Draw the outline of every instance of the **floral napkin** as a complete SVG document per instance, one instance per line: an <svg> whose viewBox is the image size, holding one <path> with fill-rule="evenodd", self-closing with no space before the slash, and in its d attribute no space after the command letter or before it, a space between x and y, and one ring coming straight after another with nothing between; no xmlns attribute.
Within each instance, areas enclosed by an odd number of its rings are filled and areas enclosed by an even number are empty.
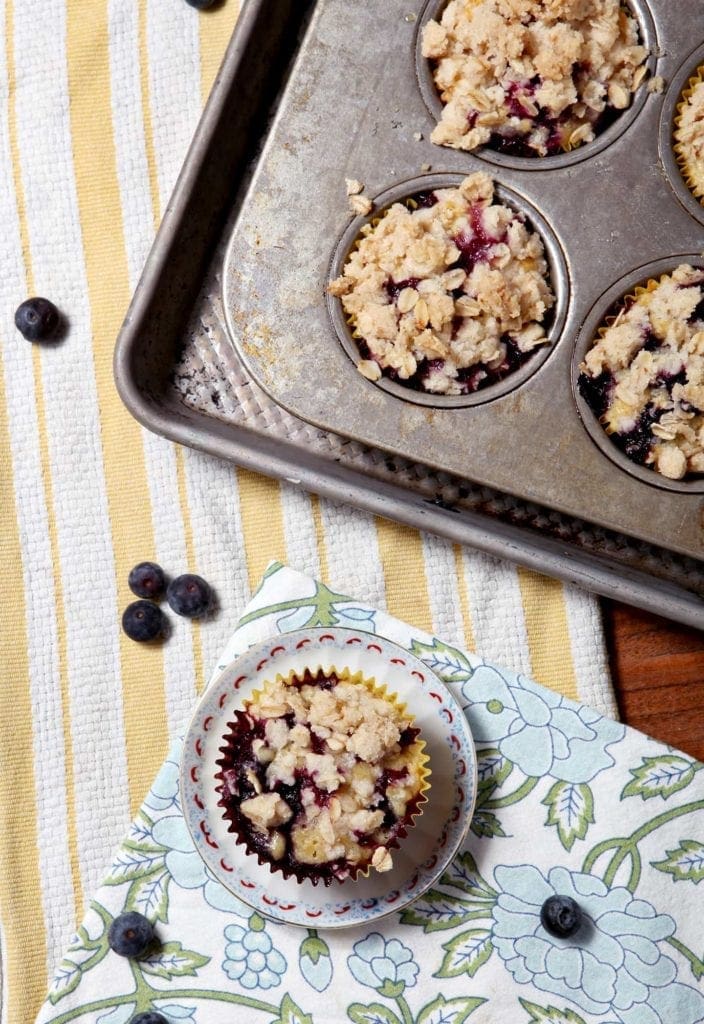
<svg viewBox="0 0 704 1024"><path fill-rule="evenodd" d="M135 1014L154 1009L170 1022L278 1024L596 1024L697 1024L704 1021L704 937L699 883L704 879L704 764L514 674L330 590L317 581L277 564L271 566L224 653L215 674L238 654L271 635L308 626L335 624L382 635L412 651L445 681L465 708L477 746L479 795L469 837L453 864L431 890L396 916L332 933L274 923L248 908L210 876L191 841L181 813L178 782L179 743L172 749L63 961L38 1019L41 1024L127 1024ZM126 909L137 909L155 921L160 943L158 950L139 962L124 960L108 949L107 931L112 918ZM553 938L540 924L540 905L552 894L573 896L588 919L572 939Z"/></svg>

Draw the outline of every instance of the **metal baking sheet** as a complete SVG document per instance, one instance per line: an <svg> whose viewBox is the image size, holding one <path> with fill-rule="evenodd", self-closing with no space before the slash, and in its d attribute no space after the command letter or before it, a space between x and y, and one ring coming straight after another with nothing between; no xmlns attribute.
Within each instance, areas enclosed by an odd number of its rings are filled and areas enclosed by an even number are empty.
<svg viewBox="0 0 704 1024"><path fill-rule="evenodd" d="M323 5L285 0L249 0L245 6L115 347L115 379L123 400L136 418L155 433L324 495L437 534L699 628L704 628L704 565L698 561L501 492L431 468L421 462L394 456L293 417L257 386L228 339L221 299L221 273L226 249L288 77L311 15Z"/></svg>
<svg viewBox="0 0 704 1024"><path fill-rule="evenodd" d="M350 19L346 0L330 0L319 4L235 228L225 264L225 312L238 353L254 378L278 404L299 418L367 444L695 557L704 553L704 478L674 482L630 462L581 421L592 414L574 393L580 327L593 309L598 323L613 301L608 289L629 274L629 285L649 277L655 260L660 274L681 262L702 261L702 225L679 201L659 155L660 123L665 97L642 88L632 109L592 146L545 160L498 157L487 148L473 155L435 146L428 139L434 123L421 92L416 40L420 27L442 4L396 0L358 5ZM403 195L447 185L478 169L488 170L500 185L499 197L523 210L544 237L559 305L553 343L502 384L503 395L489 399L490 388L467 399L434 397L372 384L360 375L332 329L339 300L323 301L334 253L338 269L364 219L350 223L343 178L361 179L380 210ZM700 5L698 0L633 0L632 7L653 55L650 70L670 80L691 50ZM432 171L419 177L422 165L432 165Z"/></svg>

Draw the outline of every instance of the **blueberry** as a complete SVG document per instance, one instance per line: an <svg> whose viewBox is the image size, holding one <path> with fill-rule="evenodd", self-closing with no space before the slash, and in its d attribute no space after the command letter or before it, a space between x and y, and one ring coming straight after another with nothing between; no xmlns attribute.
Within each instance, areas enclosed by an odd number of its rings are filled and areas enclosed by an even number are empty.
<svg viewBox="0 0 704 1024"><path fill-rule="evenodd" d="M147 642L155 639L163 635L165 631L166 620L158 606L148 600L138 600L127 606L122 617L122 628L130 639L141 642Z"/></svg>
<svg viewBox="0 0 704 1024"><path fill-rule="evenodd" d="M197 9L202 10L212 7L218 0L185 0L189 5Z"/></svg>
<svg viewBox="0 0 704 1024"><path fill-rule="evenodd" d="M56 336L60 323L60 315L56 306L46 298L35 297L26 300L15 310L15 325L26 340L33 341L44 341L49 340Z"/></svg>
<svg viewBox="0 0 704 1024"><path fill-rule="evenodd" d="M131 1018L129 1024L168 1024L167 1018L155 1011L148 1011L146 1012L140 1013Z"/></svg>
<svg viewBox="0 0 704 1024"><path fill-rule="evenodd" d="M110 926L108 934L108 942L112 950L121 956L131 958L139 958L146 952L153 943L155 938L152 924L145 916L137 912L132 911L121 914L114 919Z"/></svg>
<svg viewBox="0 0 704 1024"><path fill-rule="evenodd" d="M565 938L572 936L578 931L582 923L582 915L579 905L570 897L554 895L545 900L541 908L540 916L541 922L546 931L555 936Z"/></svg>
<svg viewBox="0 0 704 1024"><path fill-rule="evenodd" d="M212 599L211 589L205 580L194 574L183 574L170 582L167 589L167 600L171 608L176 614L192 618L200 617L207 612L211 605Z"/></svg>
<svg viewBox="0 0 704 1024"><path fill-rule="evenodd" d="M162 595L165 589L166 583L164 572L159 565L146 561L138 564L130 571L128 579L129 586L133 593L142 598L156 598Z"/></svg>

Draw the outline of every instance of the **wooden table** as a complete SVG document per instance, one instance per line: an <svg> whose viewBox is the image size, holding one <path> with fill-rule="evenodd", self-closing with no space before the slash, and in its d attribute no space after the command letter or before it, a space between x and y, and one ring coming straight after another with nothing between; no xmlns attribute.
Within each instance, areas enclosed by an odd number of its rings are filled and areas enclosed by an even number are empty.
<svg viewBox="0 0 704 1024"><path fill-rule="evenodd" d="M704 761L704 633L679 625L627 606L604 599L602 605L612 675L622 718L624 722L699 759Z"/></svg>

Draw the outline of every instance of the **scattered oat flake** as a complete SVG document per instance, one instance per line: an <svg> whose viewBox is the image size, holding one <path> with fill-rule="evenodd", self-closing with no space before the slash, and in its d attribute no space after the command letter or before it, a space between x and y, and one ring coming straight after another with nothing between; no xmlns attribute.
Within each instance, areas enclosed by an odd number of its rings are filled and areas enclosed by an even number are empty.
<svg viewBox="0 0 704 1024"><path fill-rule="evenodd" d="M647 90L651 93L660 94L664 91L665 85L665 81L663 77L658 75L651 78L647 83Z"/></svg>
<svg viewBox="0 0 704 1024"><path fill-rule="evenodd" d="M350 196L356 195L364 191L364 183L356 179L345 178L345 180L347 195Z"/></svg>
<svg viewBox="0 0 704 1024"><path fill-rule="evenodd" d="M367 196L361 195L349 195L349 204L350 208L355 215L365 216L372 210L372 202Z"/></svg>
<svg viewBox="0 0 704 1024"><path fill-rule="evenodd" d="M419 142L423 140L423 133L418 131L413 134L413 139L418 142Z"/></svg>
<svg viewBox="0 0 704 1024"><path fill-rule="evenodd" d="M432 169L432 165L428 163L423 163L420 168L422 172L428 172Z"/></svg>

